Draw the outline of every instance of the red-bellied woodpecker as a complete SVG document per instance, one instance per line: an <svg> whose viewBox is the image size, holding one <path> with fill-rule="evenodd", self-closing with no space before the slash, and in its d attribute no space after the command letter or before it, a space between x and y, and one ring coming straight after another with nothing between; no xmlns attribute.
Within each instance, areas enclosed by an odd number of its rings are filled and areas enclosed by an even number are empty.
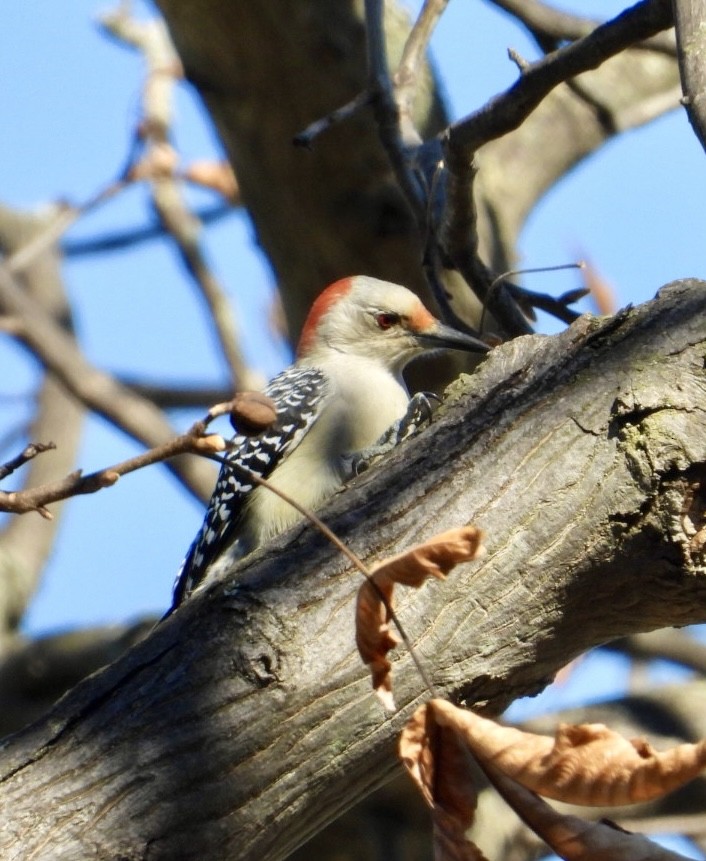
<svg viewBox="0 0 706 861"><path fill-rule="evenodd" d="M174 589L174 608L197 587L213 562L238 559L295 522L301 516L292 506L264 487L254 485L247 472L261 476L305 506L314 509L354 473L356 464L387 450L408 436L430 411L425 395L410 397L401 376L406 363L422 353L445 347L481 352L489 350L482 341L440 323L411 291L402 286L365 276L356 276L333 283L314 302L302 331L295 363L273 379L264 392L275 403L277 422L257 436L237 436L223 466L203 524L187 554Z"/></svg>

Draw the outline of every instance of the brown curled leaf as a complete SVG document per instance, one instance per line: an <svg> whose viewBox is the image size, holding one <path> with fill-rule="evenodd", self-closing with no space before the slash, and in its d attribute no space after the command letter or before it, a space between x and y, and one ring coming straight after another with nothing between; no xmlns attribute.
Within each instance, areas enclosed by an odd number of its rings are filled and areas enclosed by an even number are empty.
<svg viewBox="0 0 706 861"><path fill-rule="evenodd" d="M486 773L494 786L516 813L558 856L566 861L686 861L685 857L665 849L652 842L642 835L629 833L608 822L587 822L578 817L559 813L535 794L490 765Z"/></svg>
<svg viewBox="0 0 706 861"><path fill-rule="evenodd" d="M387 709L394 710L390 672L391 665L386 656L389 651L396 646L398 641L390 629L391 618L388 609L391 605L395 582L417 588L430 576L442 579L456 564L474 559L482 554L482 532L474 526L466 526L439 534L427 542L379 563L373 568L371 578L360 587L357 598L356 615L356 643L363 662L370 665L374 690Z"/></svg>
<svg viewBox="0 0 706 861"><path fill-rule="evenodd" d="M617 299L616 292L614 288L597 268L587 259L582 269L583 283L591 295L593 301L599 313L605 315L610 315L615 314L620 305Z"/></svg>
<svg viewBox="0 0 706 861"><path fill-rule="evenodd" d="M432 700L438 723L454 727L461 732L478 760L491 765L538 794L572 804L597 806L630 804L654 799L670 792L696 777L706 765L706 743L683 744L661 753L656 751L643 739L628 740L601 724L560 725L554 738L534 734L503 726L442 700Z"/></svg>
<svg viewBox="0 0 706 861"><path fill-rule="evenodd" d="M440 861L483 861L484 857L478 848L465 838L465 832L472 824L477 803L477 794L472 775L473 764L465 743L453 728L440 725L436 722L433 710L424 705L415 711L403 730L399 741L399 756L432 812L434 839L434 860Z"/></svg>

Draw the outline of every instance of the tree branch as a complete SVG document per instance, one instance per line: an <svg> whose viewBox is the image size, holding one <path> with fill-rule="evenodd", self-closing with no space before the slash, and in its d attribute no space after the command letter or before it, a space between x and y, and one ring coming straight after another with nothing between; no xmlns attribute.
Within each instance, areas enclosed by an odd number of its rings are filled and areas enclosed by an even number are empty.
<svg viewBox="0 0 706 861"><path fill-rule="evenodd" d="M663 291L656 301L608 320L582 319L559 337L518 339L495 350L473 378L456 384L433 426L403 446L380 469L372 469L326 507L322 516L363 559L393 552L446 528L472 521L485 531L488 555L409 599L397 609L438 688L455 698L497 713L516 696L540 689L571 656L620 635L706 620L704 549L689 542L706 493L703 363L706 346L706 283L681 282ZM18 736L0 754L0 850L11 856L16 843L35 859L128 857L158 859L281 859L337 813L385 779L394 768L391 748L400 723L424 691L409 655L400 654L394 669L400 714L384 720L354 652L352 610L358 582L349 565L317 534L300 525L243 561L224 579L198 593L130 653L63 699L48 718Z"/></svg>
<svg viewBox="0 0 706 861"><path fill-rule="evenodd" d="M202 225L186 203L175 170L178 157L169 143L172 120L172 95L176 74L182 75L181 65L163 20L139 21L131 16L128 8L124 6L102 17L103 27L115 38L136 48L143 55L147 69L147 76L142 103L143 113L141 128L146 150L144 162L151 189L153 204L163 226L174 241L177 251L208 309L210 321L232 380L233 388L244 390L257 387L259 381L248 366L238 345L237 328L232 308L209 264L201 238ZM168 169L151 173L150 163L160 163L160 154L166 151L174 158Z"/></svg>
<svg viewBox="0 0 706 861"><path fill-rule="evenodd" d="M266 429L276 419L276 412L269 398L257 393L239 393L233 400L213 405L204 418L194 423L188 431L134 457L87 475L77 471L51 484L40 485L20 492L0 492L0 511L21 514L37 511L49 520L52 516L45 506L77 495L90 494L111 486L122 476L151 465L187 454L201 455L217 459L217 455L227 449L228 445L219 434L206 435L207 426L216 418L223 415L230 415L231 421L241 433L256 432ZM43 446L43 451L56 446ZM24 453L14 461L22 461Z"/></svg>
<svg viewBox="0 0 706 861"><path fill-rule="evenodd" d="M75 258L117 251L133 247L164 236L166 232L163 224L155 223L122 230L115 230L107 234L84 238L66 238L61 243L61 249L66 258ZM203 225L219 222L233 213L233 206L228 204L219 203L215 205L193 211L195 215Z"/></svg>
<svg viewBox="0 0 706 861"><path fill-rule="evenodd" d="M598 27L584 38L561 49L529 66L513 86L478 111L451 126L446 137L446 145L452 151L462 148L468 156L485 144L517 128L548 94L559 84L595 68L632 45L668 28L674 24L669 0L642 0L610 21Z"/></svg>
<svg viewBox="0 0 706 861"><path fill-rule="evenodd" d="M671 6L667 0L644 0L605 24L598 26L583 38L522 69L520 77L514 85L468 117L451 125L443 134L445 161L448 169L447 194L442 242L445 252L483 302L488 302L490 307L511 332L521 331L522 319L512 320L509 296L503 288L493 297L489 297L490 276L480 257L473 189L475 174L473 158L480 147L518 128L554 88L580 74L596 68L631 45L672 26Z"/></svg>
<svg viewBox="0 0 706 861"><path fill-rule="evenodd" d="M18 626L40 582L46 562L53 549L60 518L56 516L53 522L20 523L16 518L5 523L0 531L0 629L5 635ZM32 401L34 409L23 439L60 440L60 449L49 458L35 458L24 471L23 478L27 486L53 481L58 476L74 467L83 421L83 408L51 375L42 375ZM66 338L72 338L72 318L61 277L59 256L55 246L35 257L18 277L23 289L44 311ZM55 220L54 212L27 213L0 206L0 247L9 256L44 236ZM16 316L17 330L12 334L19 335L23 322ZM54 515L59 515L61 509L58 505Z"/></svg>
<svg viewBox="0 0 706 861"><path fill-rule="evenodd" d="M600 20L572 14L535 0L491 0L495 6L508 12L525 26L541 44L550 39L554 43L568 40L573 41L583 38L604 22ZM660 34L635 44L636 48L662 52L670 56L676 56L675 44L672 34Z"/></svg>
<svg viewBox="0 0 706 861"><path fill-rule="evenodd" d="M606 648L639 660L662 660L675 662L683 667L697 672L706 676L706 646L688 633L680 630L667 630L646 634L638 634L622 639L610 644Z"/></svg>
<svg viewBox="0 0 706 861"><path fill-rule="evenodd" d="M125 388L112 377L91 365L82 354L73 337L61 329L40 304L22 291L5 267L0 264L0 308L21 320L22 331L16 336L48 370L52 372L68 391L86 406L103 416L139 442L148 446L160 445L176 435L162 414L154 405ZM176 474L197 498L208 498L212 487L212 472L207 465L193 459L179 460L168 463L168 468Z"/></svg>
<svg viewBox="0 0 706 861"><path fill-rule="evenodd" d="M673 4L675 13L679 63L683 89L683 103L694 131L703 148L706 149L706 38L703 25L706 8L706 4L701 0L674 0Z"/></svg>

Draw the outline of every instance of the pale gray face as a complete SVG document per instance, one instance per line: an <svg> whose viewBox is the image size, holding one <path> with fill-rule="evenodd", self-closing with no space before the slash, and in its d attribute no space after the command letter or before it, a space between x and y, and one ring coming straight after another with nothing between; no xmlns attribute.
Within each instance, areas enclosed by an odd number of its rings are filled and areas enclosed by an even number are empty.
<svg viewBox="0 0 706 861"><path fill-rule="evenodd" d="M483 352L488 349L482 342L440 323L411 291L402 286L369 278L352 279L353 285L346 299L332 306L320 320L319 333L322 345L341 353L375 359L382 362L393 371L400 371L414 356L446 347Z"/></svg>

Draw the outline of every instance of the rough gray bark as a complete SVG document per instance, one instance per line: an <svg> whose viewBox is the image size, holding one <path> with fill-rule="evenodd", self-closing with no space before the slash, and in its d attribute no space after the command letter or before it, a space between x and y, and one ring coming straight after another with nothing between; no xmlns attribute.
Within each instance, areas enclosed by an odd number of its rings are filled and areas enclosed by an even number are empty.
<svg viewBox="0 0 706 861"><path fill-rule="evenodd" d="M687 281L666 288L655 302L606 320L582 319L559 337L525 337L497 349L474 377L457 384L432 427L404 446L381 468L373 469L325 508L324 518L364 558L391 553L451 526L473 521L487 532L487 557L414 594L400 595L399 612L439 691L495 714L518 695L539 690L567 660L597 644L627 633L706 621L704 544L706 282ZM393 741L404 719L426 694L409 656L401 653L393 671L399 713L388 719L377 704L353 648L353 600L359 578L332 548L309 528L299 527L239 565L227 579L201 592L124 657L68 694L48 717L7 743L0 754L0 855L15 859L248 859L279 859L394 771Z"/></svg>

